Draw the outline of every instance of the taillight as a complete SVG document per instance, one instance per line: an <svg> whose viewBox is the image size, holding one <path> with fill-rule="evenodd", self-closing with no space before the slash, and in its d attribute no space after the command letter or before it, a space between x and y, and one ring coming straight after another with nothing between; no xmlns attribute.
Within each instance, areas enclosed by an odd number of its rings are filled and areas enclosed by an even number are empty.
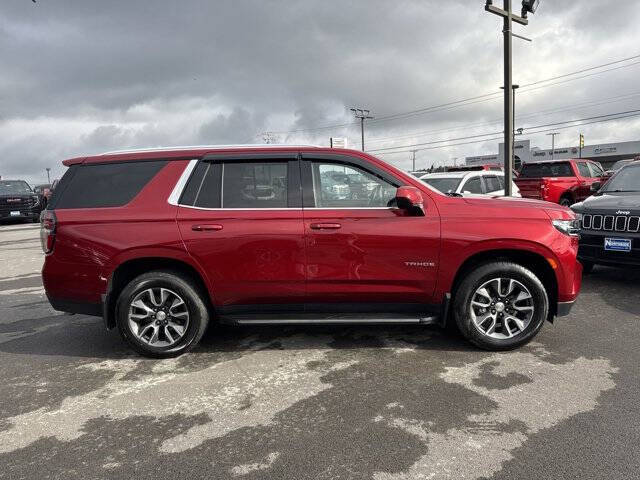
<svg viewBox="0 0 640 480"><path fill-rule="evenodd" d="M41 244L44 253L49 253L53 250L55 239L56 224L57 222L56 216L53 210L44 210L41 215L41 228L40 232Z"/></svg>
<svg viewBox="0 0 640 480"><path fill-rule="evenodd" d="M549 189L549 180L545 178L543 178L540 187L540 191L542 199L546 199Z"/></svg>

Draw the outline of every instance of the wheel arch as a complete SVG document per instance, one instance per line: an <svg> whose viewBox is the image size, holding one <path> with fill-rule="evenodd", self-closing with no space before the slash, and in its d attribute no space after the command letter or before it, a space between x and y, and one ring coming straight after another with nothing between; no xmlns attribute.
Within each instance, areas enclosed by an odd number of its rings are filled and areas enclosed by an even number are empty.
<svg viewBox="0 0 640 480"><path fill-rule="evenodd" d="M493 249L479 252L466 259L458 269L453 280L451 292L454 297L459 285L465 277L466 273L474 269L483 264L504 261L512 262L520 265L530 270L539 277L545 288L549 297L549 311L548 320L552 321L556 314L558 294L558 283L555 272L545 257L538 253L526 250L512 249Z"/></svg>
<svg viewBox="0 0 640 480"><path fill-rule="evenodd" d="M126 260L118 265L110 276L103 305L103 318L107 329L113 329L115 325L115 312L117 300L121 292L130 281L141 274L153 271L164 271L177 274L187 280L191 280L201 295L207 306L211 311L212 300L206 280L194 266L182 260L174 258L149 256Z"/></svg>

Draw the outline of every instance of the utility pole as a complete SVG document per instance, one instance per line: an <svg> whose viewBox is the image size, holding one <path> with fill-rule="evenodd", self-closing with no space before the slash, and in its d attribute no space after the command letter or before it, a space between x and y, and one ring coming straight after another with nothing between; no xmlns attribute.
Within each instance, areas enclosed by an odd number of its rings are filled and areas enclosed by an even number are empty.
<svg viewBox="0 0 640 480"><path fill-rule="evenodd" d="M49 186L51 184L50 177L50 169L48 166L46 169L48 182Z"/></svg>
<svg viewBox="0 0 640 480"><path fill-rule="evenodd" d="M485 10L490 13L503 17L504 55L504 80L503 84L504 90L504 156L505 196L512 196L513 166L513 133L514 129L513 120L513 99L514 91L512 81L512 36L516 36L525 39L512 33L512 24L514 21L522 25L528 25L527 13L534 13L538 6L539 0L523 0L522 5L522 16L515 15L511 11L511 0L503 0L503 9L493 6L493 0L486 0Z"/></svg>
<svg viewBox="0 0 640 480"><path fill-rule="evenodd" d="M416 154L417 150L411 150L412 156L412 172L415 172L416 170Z"/></svg>
<svg viewBox="0 0 640 480"><path fill-rule="evenodd" d="M582 158L582 150L584 146L584 136L581 132L579 135L579 158Z"/></svg>
<svg viewBox="0 0 640 480"><path fill-rule="evenodd" d="M363 152L365 150L364 133L364 121L367 119L373 119L374 117L370 115L370 110L366 109L356 108L349 109L354 113L356 119L360 119L361 127L361 148Z"/></svg>
<svg viewBox="0 0 640 480"><path fill-rule="evenodd" d="M555 146L555 136L560 134L557 132L551 132L553 133L548 133L547 136L551 136L552 138L551 161L552 160L554 160Z"/></svg>

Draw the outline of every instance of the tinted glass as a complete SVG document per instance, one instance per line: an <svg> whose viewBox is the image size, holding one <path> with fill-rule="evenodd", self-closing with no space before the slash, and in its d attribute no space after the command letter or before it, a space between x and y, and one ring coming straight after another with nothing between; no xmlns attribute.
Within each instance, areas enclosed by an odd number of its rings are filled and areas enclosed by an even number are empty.
<svg viewBox="0 0 640 480"><path fill-rule="evenodd" d="M630 160L629 159L625 160L620 160L614 163L612 167L611 166L611 170L616 171L623 167L624 166L632 162L634 160Z"/></svg>
<svg viewBox="0 0 640 480"><path fill-rule="evenodd" d="M625 167L618 171L606 184L602 191L607 192L621 191L622 192L636 192L640 191L640 164Z"/></svg>
<svg viewBox="0 0 640 480"><path fill-rule="evenodd" d="M194 205L197 195L200 190L210 163L206 162L199 162L194 169L185 187L179 200L179 204L184 205Z"/></svg>
<svg viewBox="0 0 640 480"><path fill-rule="evenodd" d="M287 208L287 163L257 163L229 162L223 164L222 183L222 208Z"/></svg>
<svg viewBox="0 0 640 480"><path fill-rule="evenodd" d="M222 165L219 163L204 162L201 164L207 167L204 170L202 180L198 182L198 189L196 193L197 197L195 201L195 206L206 208L221 208L221 181Z"/></svg>
<svg viewBox="0 0 640 480"><path fill-rule="evenodd" d="M90 208L122 206L130 202L155 175L166 165L167 161L148 161L144 162L130 162L75 166L72 173L71 169L66 173L60 183L60 187L55 192L61 194L55 200L55 208L61 209L72 208Z"/></svg>
<svg viewBox="0 0 640 480"><path fill-rule="evenodd" d="M12 180L10 181L0 181L0 195L23 194L28 194L33 192L30 187L25 181L18 181Z"/></svg>
<svg viewBox="0 0 640 480"><path fill-rule="evenodd" d="M474 194L483 194L481 179L480 177L475 177L470 179L463 185L462 190L464 192L468 192Z"/></svg>
<svg viewBox="0 0 640 480"><path fill-rule="evenodd" d="M555 177L570 177L574 175L569 162L556 162L552 163L532 163L524 164L522 167L519 178L532 178Z"/></svg>
<svg viewBox="0 0 640 480"><path fill-rule="evenodd" d="M312 165L314 194L316 207L388 207L395 198L396 187L376 176L354 166L335 163L326 163L314 162Z"/></svg>
<svg viewBox="0 0 640 480"><path fill-rule="evenodd" d="M577 163L578 170L581 176L586 177L591 177L591 172L587 163L586 163L581 162Z"/></svg>
<svg viewBox="0 0 640 480"><path fill-rule="evenodd" d="M452 192L456 192L459 185L461 181L461 178L424 178L421 180L439 191L443 193Z"/></svg>
<svg viewBox="0 0 640 480"><path fill-rule="evenodd" d="M604 171L600 165L596 163L590 162L588 165L590 166L593 178L594 177L599 177L603 175L604 175Z"/></svg>
<svg viewBox="0 0 640 480"><path fill-rule="evenodd" d="M500 182L496 176L485 176L484 178L487 192L493 192L501 190L503 188Z"/></svg>

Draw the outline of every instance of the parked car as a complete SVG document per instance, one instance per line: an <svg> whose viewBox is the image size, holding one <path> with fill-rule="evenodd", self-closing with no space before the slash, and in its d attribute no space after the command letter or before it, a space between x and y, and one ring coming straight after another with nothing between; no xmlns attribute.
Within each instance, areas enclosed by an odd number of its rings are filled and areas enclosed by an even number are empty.
<svg viewBox="0 0 640 480"><path fill-rule="evenodd" d="M447 167L446 172L455 172L478 171L503 171L502 165L494 164L483 164L481 165L467 165L455 166Z"/></svg>
<svg viewBox="0 0 640 480"><path fill-rule="evenodd" d="M42 184L33 186L33 191L37 194L41 196L43 203L43 208L46 206L57 183L57 180L55 180L50 184Z"/></svg>
<svg viewBox="0 0 640 480"><path fill-rule="evenodd" d="M572 209L582 216L579 258L586 272L590 273L595 264L625 267L632 266L640 267L640 160L623 166L601 189L599 182L592 185L597 192L582 202L573 205Z"/></svg>
<svg viewBox="0 0 640 480"><path fill-rule="evenodd" d="M504 195L504 173L485 170L484 171L467 171L425 174L421 178L421 180L439 191L446 194L476 194L496 196ZM516 184L512 182L512 196L517 197L521 196Z"/></svg>
<svg viewBox="0 0 640 480"><path fill-rule="evenodd" d="M37 222L43 207L43 196L34 192L27 182L23 180L0 180L0 220L13 219Z"/></svg>
<svg viewBox="0 0 640 480"><path fill-rule="evenodd" d="M526 198L539 199L559 204L565 206L569 206L586 198L591 195L591 185L597 181L602 181L604 174L602 167L596 162L580 159L569 159L565 160L534 162L524 163L518 177L515 181L519 188L522 196Z"/></svg>
<svg viewBox="0 0 640 480"><path fill-rule="evenodd" d="M175 356L195 346L211 320L239 325L336 323L441 324L454 321L465 337L479 347L494 350L512 349L532 340L547 319L568 314L579 292L582 274L578 258L577 216L568 209L547 203L511 198L464 198L447 196L386 163L363 152L316 147L242 146L161 149L123 152L71 159L62 162L68 167L42 217L41 240L46 255L42 280L50 303L56 310L101 315L107 328L117 327L125 340L141 354L157 357ZM327 171L359 175L376 184L365 198L324 196ZM244 196L247 185L276 185L282 181L285 188L274 195Z"/></svg>

